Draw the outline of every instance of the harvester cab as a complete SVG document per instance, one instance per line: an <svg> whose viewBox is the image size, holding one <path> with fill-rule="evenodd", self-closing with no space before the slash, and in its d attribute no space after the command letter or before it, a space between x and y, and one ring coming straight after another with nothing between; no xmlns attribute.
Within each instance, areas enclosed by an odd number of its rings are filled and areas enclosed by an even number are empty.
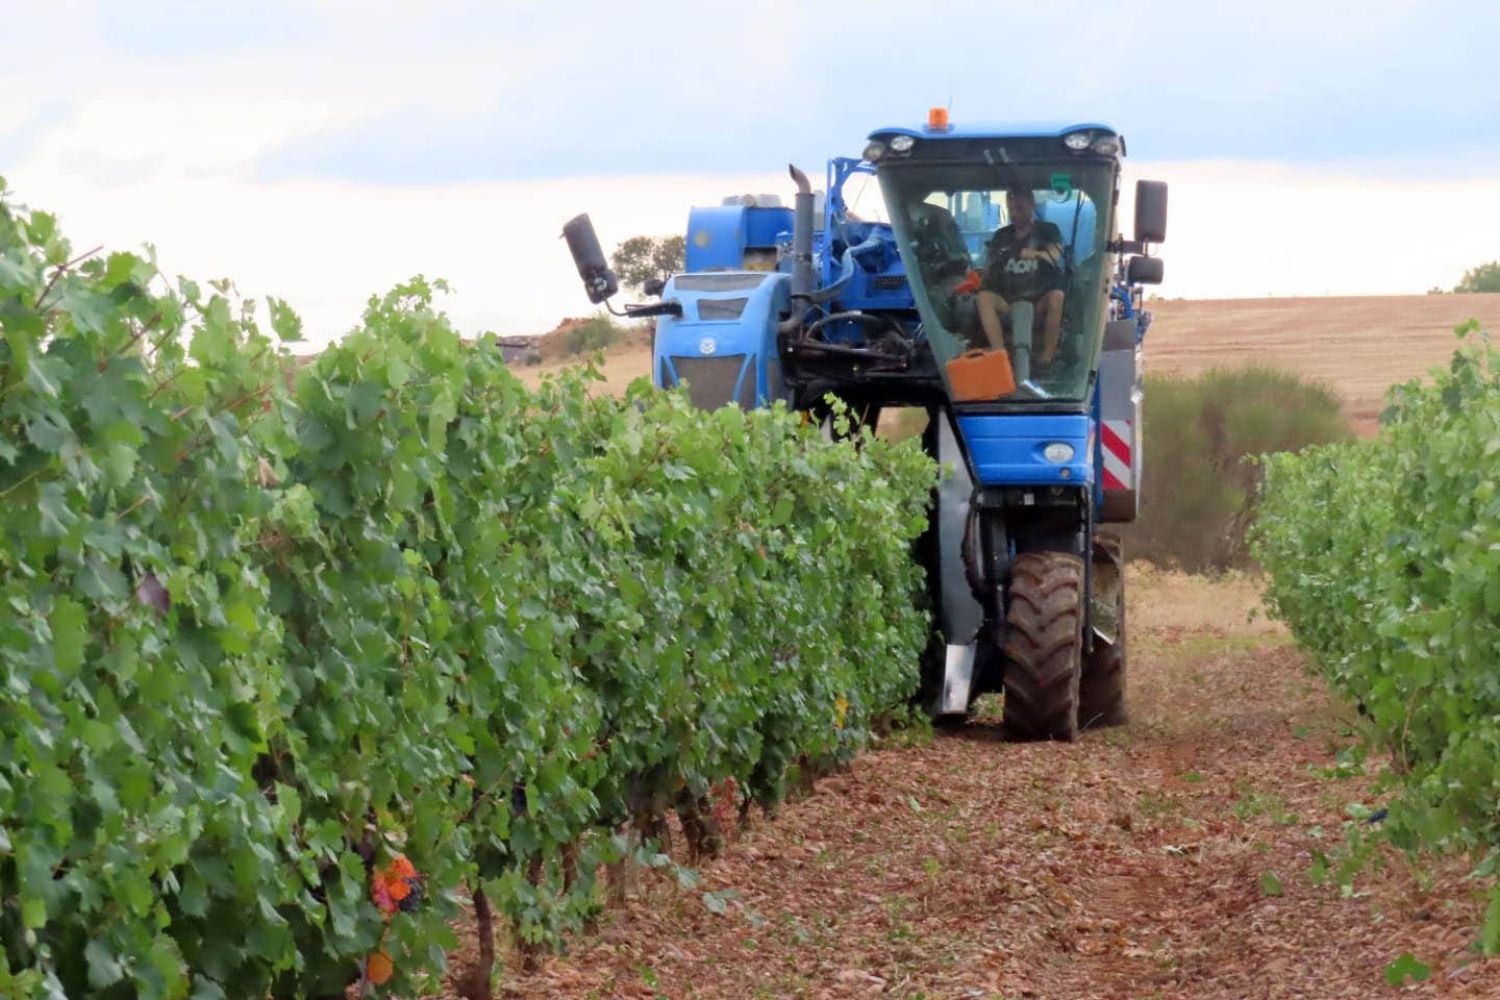
<svg viewBox="0 0 1500 1000"><path fill-rule="evenodd" d="M1119 540L1099 525L1135 519L1140 471L1140 347L1151 318L1142 308L1141 285L1161 281L1162 269L1150 246L1165 239L1166 185L1137 182L1133 240L1116 234L1123 137L1106 125L955 128L938 108L924 126L884 128L871 133L861 157L830 159L821 200L802 171L790 168L797 191L790 209L772 197L737 198L689 213L686 270L666 281L655 304L625 307L625 315L657 316L652 378L663 387L684 384L698 406L784 404L824 420L830 393L845 400L857 422L875 423L883 409L914 406L927 414L922 444L945 467L922 546L935 625L919 696L937 719L963 719L979 694L1001 690L1007 734L1015 738L1072 739L1081 728L1125 719L1124 576ZM564 230L591 299L602 302L615 287L586 216L578 216ZM844 200L846 182L873 175L883 197L885 219L859 219Z"/></svg>

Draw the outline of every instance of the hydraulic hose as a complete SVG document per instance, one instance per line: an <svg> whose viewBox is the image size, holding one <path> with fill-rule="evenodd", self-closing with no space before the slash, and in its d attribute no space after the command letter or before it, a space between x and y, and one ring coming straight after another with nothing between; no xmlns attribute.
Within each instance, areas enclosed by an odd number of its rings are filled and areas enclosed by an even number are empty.
<svg viewBox="0 0 1500 1000"><path fill-rule="evenodd" d="M841 258L841 268L839 277L829 286L809 294L808 298L814 305L830 301L842 293L852 280L854 273L854 259L861 254L877 248L884 242L881 237L872 235L858 245L847 248Z"/></svg>

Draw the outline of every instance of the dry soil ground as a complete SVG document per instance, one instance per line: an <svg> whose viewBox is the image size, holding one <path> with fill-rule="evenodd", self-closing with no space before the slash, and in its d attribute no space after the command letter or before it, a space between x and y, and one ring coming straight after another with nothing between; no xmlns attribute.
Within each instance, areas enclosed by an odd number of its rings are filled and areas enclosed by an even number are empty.
<svg viewBox="0 0 1500 1000"><path fill-rule="evenodd" d="M1162 300L1149 303L1154 319L1145 350L1148 372L1194 374L1210 367L1255 362L1270 364L1322 379L1339 392L1351 421L1363 432L1373 432L1386 388L1446 363L1455 345L1453 327L1475 317L1487 329L1500 335L1500 294L1339 298L1276 298L1229 300ZM650 347L638 343L611 350L605 368L604 391L621 392L630 381L650 372ZM524 378L534 383L541 373L562 366L556 363L522 370Z"/></svg>
<svg viewBox="0 0 1500 1000"><path fill-rule="evenodd" d="M1395 994L1381 975L1387 963L1408 951L1432 968L1431 978L1405 991L1420 996L1500 997L1500 962L1478 959L1471 947L1483 907L1461 861L1433 863L1418 871L1393 854L1346 892L1309 874L1319 852L1333 853L1343 836L1348 802L1373 802L1369 777L1339 771L1334 754L1351 741L1350 714L1332 702L1278 626L1246 618L1258 599L1252 580L1207 581L1135 567L1131 580L1131 725L1088 734L1075 745L1005 743L994 719L981 720L922 746L884 748L866 754L772 819L758 819L722 859L701 865L702 885L688 891L664 874L648 874L637 898L605 914L599 930L530 975L508 968L499 995L512 997L1279 998L1352 998ZM733 891L726 913L709 912L703 892ZM468 928L460 962L475 948Z"/></svg>

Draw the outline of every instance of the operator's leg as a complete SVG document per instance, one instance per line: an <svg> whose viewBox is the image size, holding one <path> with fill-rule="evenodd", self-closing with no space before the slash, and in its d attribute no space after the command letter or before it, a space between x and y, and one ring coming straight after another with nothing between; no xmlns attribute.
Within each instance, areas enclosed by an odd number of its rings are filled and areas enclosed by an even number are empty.
<svg viewBox="0 0 1500 1000"><path fill-rule="evenodd" d="M1043 363L1049 363L1055 358L1060 342L1060 332L1064 301L1064 292L1058 288L1045 293L1037 302L1043 327L1043 342L1039 360Z"/></svg>
<svg viewBox="0 0 1500 1000"><path fill-rule="evenodd" d="M977 296L979 320L990 346L996 350L1004 349L1003 317L1009 312L1009 305L1003 297L991 290L981 290Z"/></svg>

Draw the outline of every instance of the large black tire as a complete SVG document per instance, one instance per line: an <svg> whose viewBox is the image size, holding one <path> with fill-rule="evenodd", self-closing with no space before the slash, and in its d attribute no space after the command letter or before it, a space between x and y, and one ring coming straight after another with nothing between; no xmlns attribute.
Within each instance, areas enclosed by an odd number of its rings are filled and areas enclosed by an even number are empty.
<svg viewBox="0 0 1500 1000"><path fill-rule="evenodd" d="M1079 722L1082 728L1124 725L1128 720L1126 697L1127 679L1127 644L1124 566L1121 539L1112 533L1096 534L1092 555L1095 593L1095 629L1093 649L1084 656L1080 685Z"/></svg>
<svg viewBox="0 0 1500 1000"><path fill-rule="evenodd" d="M1020 554L1013 563L1005 644L1003 719L1007 738L1014 740L1041 740L1074 741L1078 731L1083 619L1083 564L1080 558L1069 553L1041 552Z"/></svg>

